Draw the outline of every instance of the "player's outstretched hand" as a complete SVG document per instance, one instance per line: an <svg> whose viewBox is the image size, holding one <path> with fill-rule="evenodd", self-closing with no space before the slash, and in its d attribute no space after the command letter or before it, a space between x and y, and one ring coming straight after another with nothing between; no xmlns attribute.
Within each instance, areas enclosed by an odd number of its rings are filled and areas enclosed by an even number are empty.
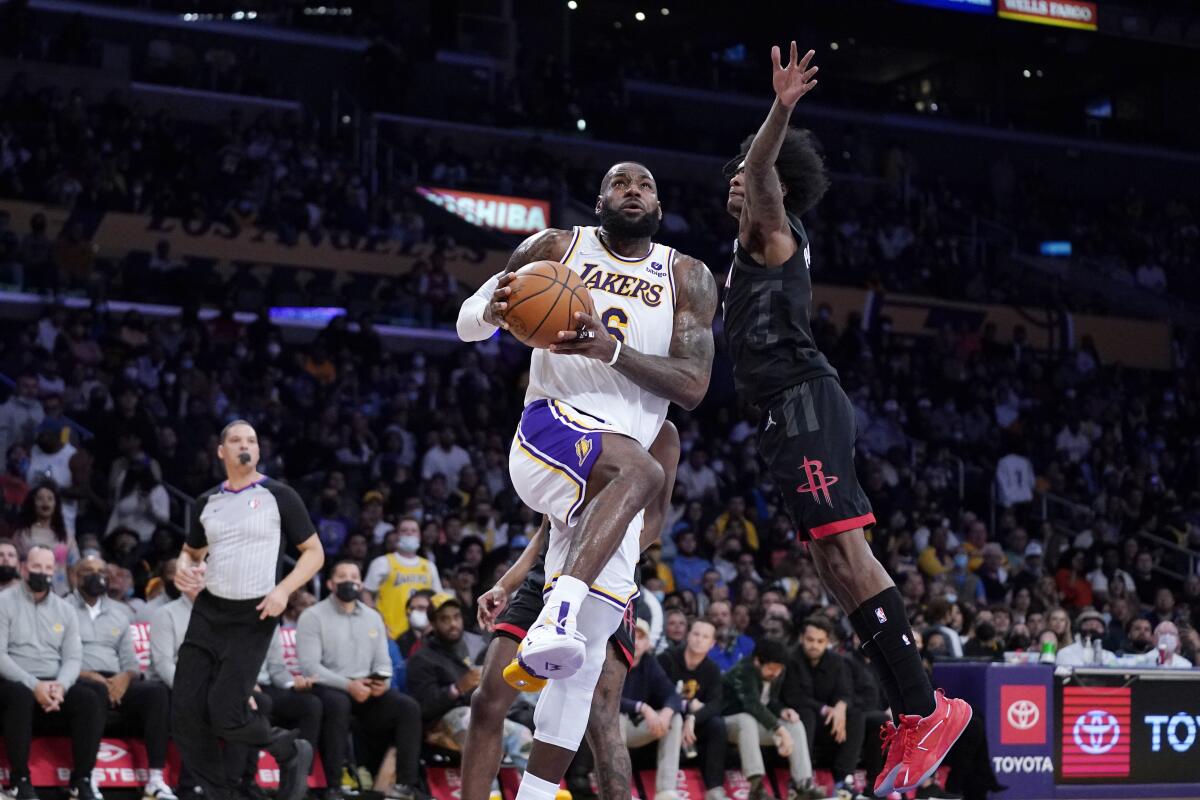
<svg viewBox="0 0 1200 800"><path fill-rule="evenodd" d="M786 67L781 62L781 52L778 46L772 47L773 75L772 82L779 102L790 110L799 99L814 88L818 83L814 76L819 68L814 66L809 69L809 65L816 52L810 49L798 62L797 43L793 40L790 44L790 58Z"/></svg>
<svg viewBox="0 0 1200 800"><path fill-rule="evenodd" d="M557 342L550 345L550 352L569 355L578 355L601 360L606 363L612 360L616 347L616 342L608 330L601 325L595 318L583 312L577 312L574 317L580 326L574 331L559 331Z"/></svg>
<svg viewBox="0 0 1200 800"><path fill-rule="evenodd" d="M488 632L492 631L495 621L508 605L508 596L498 584L490 589L478 598L477 605L477 617L480 627Z"/></svg>
<svg viewBox="0 0 1200 800"><path fill-rule="evenodd" d="M509 272L502 276L499 280L497 288L493 294L490 302L484 311L483 318L485 322L499 327L505 330L510 329L503 316L508 307L507 301L512 291L509 285L515 278L515 273Z"/></svg>

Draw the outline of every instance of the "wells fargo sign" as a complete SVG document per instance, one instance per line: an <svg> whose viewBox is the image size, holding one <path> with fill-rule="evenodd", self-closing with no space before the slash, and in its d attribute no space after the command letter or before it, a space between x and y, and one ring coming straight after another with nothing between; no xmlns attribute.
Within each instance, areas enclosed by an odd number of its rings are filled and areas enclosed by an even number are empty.
<svg viewBox="0 0 1200 800"><path fill-rule="evenodd" d="M1087 30L1097 30L1097 4L1081 0L998 0L997 11L998 16L1008 19Z"/></svg>

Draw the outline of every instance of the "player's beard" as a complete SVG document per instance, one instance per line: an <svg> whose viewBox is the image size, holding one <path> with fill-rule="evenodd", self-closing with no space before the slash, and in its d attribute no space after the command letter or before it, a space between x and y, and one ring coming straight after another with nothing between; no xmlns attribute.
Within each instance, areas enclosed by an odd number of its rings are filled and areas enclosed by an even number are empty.
<svg viewBox="0 0 1200 800"><path fill-rule="evenodd" d="M629 239L652 238L657 232L660 226L660 220L657 214L648 211L632 219L624 215L620 209L605 204L600 212L601 225L609 235L619 239Z"/></svg>

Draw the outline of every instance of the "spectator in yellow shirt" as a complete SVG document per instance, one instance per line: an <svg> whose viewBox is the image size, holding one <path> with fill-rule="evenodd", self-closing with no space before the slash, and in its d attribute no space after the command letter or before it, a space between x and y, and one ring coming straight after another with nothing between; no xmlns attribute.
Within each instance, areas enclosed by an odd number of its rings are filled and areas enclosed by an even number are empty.
<svg viewBox="0 0 1200 800"><path fill-rule="evenodd" d="M746 507L745 498L740 495L735 495L729 499L726 511L716 519L716 531L718 540L724 537L727 529L731 523L740 523L744 533L744 542L752 550L756 552L759 548L759 540L756 526L746 514Z"/></svg>

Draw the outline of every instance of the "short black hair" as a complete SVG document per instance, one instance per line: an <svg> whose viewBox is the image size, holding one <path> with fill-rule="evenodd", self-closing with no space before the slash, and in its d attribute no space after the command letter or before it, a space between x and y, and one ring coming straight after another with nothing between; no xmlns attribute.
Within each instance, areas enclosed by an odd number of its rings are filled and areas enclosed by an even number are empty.
<svg viewBox="0 0 1200 800"><path fill-rule="evenodd" d="M220 434L220 443L223 444L226 440L229 432L234 426L244 425L249 427L254 431L254 427L248 420L238 418L228 423L222 430Z"/></svg>
<svg viewBox="0 0 1200 800"><path fill-rule="evenodd" d="M764 639L757 642L752 656L758 661L760 665L771 664L786 664L787 660L787 651L783 643L777 641Z"/></svg>
<svg viewBox="0 0 1200 800"><path fill-rule="evenodd" d="M815 614L806 618L803 623L804 628L813 627L822 631L830 638L834 638L834 628L828 617L822 614Z"/></svg>
<svg viewBox="0 0 1200 800"><path fill-rule="evenodd" d="M360 580L362 577L362 564L356 559L349 557L337 557L329 567L328 572L329 577L331 578L339 565L346 564L354 565L358 569L360 576Z"/></svg>
<svg viewBox="0 0 1200 800"><path fill-rule="evenodd" d="M789 127L786 133L774 166L778 170L781 182L788 188L783 200L786 211L799 216L814 208L830 187L830 180L818 141L810 130ZM727 164L725 170L727 176L731 177L745 159L756 135L752 134L742 142L738 156Z"/></svg>
<svg viewBox="0 0 1200 800"><path fill-rule="evenodd" d="M430 601L435 593L429 589L420 589L410 593L410 594L406 601L406 610L411 609L414 599L423 597Z"/></svg>

